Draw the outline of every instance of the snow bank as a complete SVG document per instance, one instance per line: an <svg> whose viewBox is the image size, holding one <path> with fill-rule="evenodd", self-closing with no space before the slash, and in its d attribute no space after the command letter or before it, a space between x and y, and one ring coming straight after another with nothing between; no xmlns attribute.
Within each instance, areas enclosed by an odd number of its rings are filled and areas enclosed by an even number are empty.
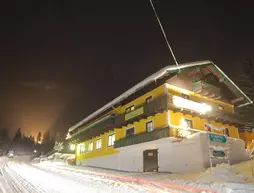
<svg viewBox="0 0 254 193"><path fill-rule="evenodd" d="M209 184L214 182L221 183L229 182L238 183L244 183L247 178L242 174L241 173L236 171L233 167L231 167L224 163L218 165L217 166L212 168L212 172L210 168L205 171L196 182L204 184Z"/></svg>

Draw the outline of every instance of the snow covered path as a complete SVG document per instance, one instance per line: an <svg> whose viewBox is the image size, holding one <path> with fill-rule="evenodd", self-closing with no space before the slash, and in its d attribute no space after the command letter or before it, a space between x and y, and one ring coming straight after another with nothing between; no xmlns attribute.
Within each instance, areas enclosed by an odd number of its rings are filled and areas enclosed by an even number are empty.
<svg viewBox="0 0 254 193"><path fill-rule="evenodd" d="M0 180L0 191L8 193L24 193L43 193L47 192L58 193L68 193L66 192L81 193L85 192L94 193L112 193L127 192L142 193L149 192L153 193L176 192L202 192L202 190L186 186L182 186L178 184L169 183L154 181L142 178L133 177L110 173L104 173L97 171L80 170L75 168L58 165L49 163L45 164L32 165L19 159L6 159L1 161L1 171L2 177Z"/></svg>

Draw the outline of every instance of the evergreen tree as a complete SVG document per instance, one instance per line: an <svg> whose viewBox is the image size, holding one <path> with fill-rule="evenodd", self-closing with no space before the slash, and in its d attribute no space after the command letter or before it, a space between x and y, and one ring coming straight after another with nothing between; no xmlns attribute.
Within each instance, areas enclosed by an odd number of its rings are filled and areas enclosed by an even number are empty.
<svg viewBox="0 0 254 193"><path fill-rule="evenodd" d="M47 143L50 139L50 133L51 132L47 131L43 134L43 143Z"/></svg>
<svg viewBox="0 0 254 193"><path fill-rule="evenodd" d="M34 136L30 135L29 138L29 140L32 141L30 142L34 144L35 143L35 139Z"/></svg>
<svg viewBox="0 0 254 193"><path fill-rule="evenodd" d="M14 141L21 140L22 138L21 128L19 128L15 134L14 139Z"/></svg>
<svg viewBox="0 0 254 193"><path fill-rule="evenodd" d="M3 141L8 141L9 137L8 139L8 133L6 129L2 129L1 131L0 129L0 140Z"/></svg>
<svg viewBox="0 0 254 193"><path fill-rule="evenodd" d="M39 132L37 136L37 142L41 142L41 132Z"/></svg>

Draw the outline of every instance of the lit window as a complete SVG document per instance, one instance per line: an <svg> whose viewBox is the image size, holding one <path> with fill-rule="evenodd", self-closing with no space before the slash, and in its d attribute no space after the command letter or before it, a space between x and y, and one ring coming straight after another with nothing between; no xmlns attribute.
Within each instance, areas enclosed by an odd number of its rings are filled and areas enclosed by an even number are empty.
<svg viewBox="0 0 254 193"><path fill-rule="evenodd" d="M192 120L186 119L185 120L186 122L188 127L192 129L193 128L193 124Z"/></svg>
<svg viewBox="0 0 254 193"><path fill-rule="evenodd" d="M114 144L115 138L115 134L112 134L108 136L108 146L113 146Z"/></svg>
<svg viewBox="0 0 254 193"><path fill-rule="evenodd" d="M211 127L209 125L205 124L205 131L211 132Z"/></svg>
<svg viewBox="0 0 254 193"><path fill-rule="evenodd" d="M127 129L126 130L126 137L134 135L134 127L131 128Z"/></svg>
<svg viewBox="0 0 254 193"><path fill-rule="evenodd" d="M224 107L221 105L219 105L218 108L220 110L224 110Z"/></svg>
<svg viewBox="0 0 254 193"><path fill-rule="evenodd" d="M148 103L152 102L152 96L150 96L146 98L146 103Z"/></svg>
<svg viewBox="0 0 254 193"><path fill-rule="evenodd" d="M230 129L226 128L222 131L224 131L224 135L227 135L229 138L229 130Z"/></svg>
<svg viewBox="0 0 254 193"><path fill-rule="evenodd" d="M133 104L132 106L131 106L127 108L126 108L125 112L128 113L135 110L135 108Z"/></svg>
<svg viewBox="0 0 254 193"><path fill-rule="evenodd" d="M97 139L96 142L96 149L100 149L102 146L102 139Z"/></svg>
<svg viewBox="0 0 254 193"><path fill-rule="evenodd" d="M188 97L190 96L182 93L181 96L182 98L190 100L188 99L191 97Z"/></svg>
<svg viewBox="0 0 254 193"><path fill-rule="evenodd" d="M84 154L85 152L85 145L84 144L80 144L79 146L80 152L80 154Z"/></svg>
<svg viewBox="0 0 254 193"><path fill-rule="evenodd" d="M208 104L195 102L181 97L175 96L173 96L173 103L176 107L181 108L183 108L191 110L196 111L203 114L211 111L212 109L213 108L209 105Z"/></svg>
<svg viewBox="0 0 254 193"><path fill-rule="evenodd" d="M153 121L148 121L150 122L146 122L146 131L149 132L153 131Z"/></svg>
<svg viewBox="0 0 254 193"><path fill-rule="evenodd" d="M93 142L91 140L88 145L88 150L89 152L93 151Z"/></svg>

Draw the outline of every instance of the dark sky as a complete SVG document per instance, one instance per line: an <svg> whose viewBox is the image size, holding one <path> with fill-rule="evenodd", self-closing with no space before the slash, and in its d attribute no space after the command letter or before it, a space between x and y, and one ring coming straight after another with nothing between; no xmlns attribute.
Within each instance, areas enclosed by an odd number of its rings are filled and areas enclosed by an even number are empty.
<svg viewBox="0 0 254 193"><path fill-rule="evenodd" d="M20 126L24 132L35 134L39 131L50 129L66 131L73 124L111 100L135 84L162 67L174 64L148 0L118 0L68 1L60 0L58 1L8 1L0 6L1 25L0 32L0 84L1 88L0 103L0 129L7 128L11 134ZM243 1L234 4L230 1L222 1L205 3L205 1L184 1L154 0L155 5L169 39L179 63L207 59L212 60L230 74L235 71L233 65L240 65L246 57L254 57L254 48L253 9L250 3Z"/></svg>

